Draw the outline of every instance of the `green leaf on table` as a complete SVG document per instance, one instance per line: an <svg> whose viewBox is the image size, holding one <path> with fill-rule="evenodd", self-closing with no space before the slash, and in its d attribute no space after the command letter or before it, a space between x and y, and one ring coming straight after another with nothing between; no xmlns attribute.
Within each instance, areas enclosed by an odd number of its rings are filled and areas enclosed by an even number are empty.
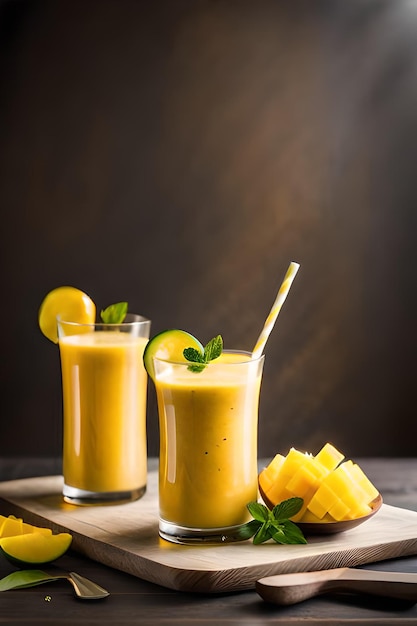
<svg viewBox="0 0 417 626"><path fill-rule="evenodd" d="M20 570L12 573L0 580L0 591L7 591L12 589L25 588L34 586L53 581L58 580L57 576L52 576L41 570L30 569L28 570Z"/></svg>
<svg viewBox="0 0 417 626"><path fill-rule="evenodd" d="M128 302L119 302L109 306L105 309L101 311L100 315L103 323L108 324L119 324L123 323L127 313L128 309Z"/></svg>

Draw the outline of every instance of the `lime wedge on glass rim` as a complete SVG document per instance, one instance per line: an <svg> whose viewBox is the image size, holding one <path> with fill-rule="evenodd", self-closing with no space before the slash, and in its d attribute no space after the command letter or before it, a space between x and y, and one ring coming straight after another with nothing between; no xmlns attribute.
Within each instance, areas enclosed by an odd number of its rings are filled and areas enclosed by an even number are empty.
<svg viewBox="0 0 417 626"><path fill-rule="evenodd" d="M87 294L76 288L69 286L63 286L54 289L47 294L41 304L38 315L38 321L40 329L45 336L54 343L58 343L57 324L57 317L60 316L62 320L84 324L94 324L96 315L96 307L94 303Z"/></svg>
<svg viewBox="0 0 417 626"><path fill-rule="evenodd" d="M155 375L153 363L153 358L156 357L162 359L179 363L187 361L183 355L184 348L192 347L204 353L204 348L200 342L192 335L186 331L175 329L170 329L161 332L153 337L146 346L143 357L144 365L151 379L154 380Z"/></svg>

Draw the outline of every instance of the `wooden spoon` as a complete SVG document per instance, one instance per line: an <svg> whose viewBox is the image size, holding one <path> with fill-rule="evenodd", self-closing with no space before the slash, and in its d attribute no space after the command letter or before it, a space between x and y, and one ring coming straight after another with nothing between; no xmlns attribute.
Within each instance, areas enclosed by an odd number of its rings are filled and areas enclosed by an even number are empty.
<svg viewBox="0 0 417 626"><path fill-rule="evenodd" d="M268 602L283 605L288 605L297 603L321 594L346 592L353 593L363 593L392 598L417 602L417 573L411 573L389 572L348 568L334 568L336 569L276 575L263 578L256 582L256 590L263 599Z"/></svg>

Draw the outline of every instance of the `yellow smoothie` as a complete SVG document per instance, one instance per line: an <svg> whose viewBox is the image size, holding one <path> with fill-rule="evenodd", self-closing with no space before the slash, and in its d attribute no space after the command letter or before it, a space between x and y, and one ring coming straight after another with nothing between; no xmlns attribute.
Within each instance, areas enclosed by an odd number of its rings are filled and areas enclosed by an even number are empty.
<svg viewBox="0 0 417 626"><path fill-rule="evenodd" d="M159 483L160 518L171 523L190 528L222 528L242 524L250 518L246 505L257 498L257 432L259 395L263 360L249 362L247 353L224 353L199 373L189 371L186 364L172 364L155 359L155 382L160 420L160 460Z"/></svg>
<svg viewBox="0 0 417 626"><path fill-rule="evenodd" d="M100 331L59 337L63 388L64 429L63 469L65 484L78 489L94 492L119 492L143 488L146 484L147 455L146 442L146 402L147 376L142 359L148 339L116 331Z"/></svg>

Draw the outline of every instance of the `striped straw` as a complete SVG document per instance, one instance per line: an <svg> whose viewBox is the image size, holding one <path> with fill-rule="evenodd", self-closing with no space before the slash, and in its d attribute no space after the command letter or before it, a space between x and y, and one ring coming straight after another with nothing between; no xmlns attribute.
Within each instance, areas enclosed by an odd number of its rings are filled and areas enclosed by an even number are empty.
<svg viewBox="0 0 417 626"><path fill-rule="evenodd" d="M274 326L275 322L288 294L294 279L300 266L299 263L291 262L278 292L277 296L268 316L265 321L264 326L261 332L253 350L252 356L254 359L258 358L262 355L265 345Z"/></svg>

